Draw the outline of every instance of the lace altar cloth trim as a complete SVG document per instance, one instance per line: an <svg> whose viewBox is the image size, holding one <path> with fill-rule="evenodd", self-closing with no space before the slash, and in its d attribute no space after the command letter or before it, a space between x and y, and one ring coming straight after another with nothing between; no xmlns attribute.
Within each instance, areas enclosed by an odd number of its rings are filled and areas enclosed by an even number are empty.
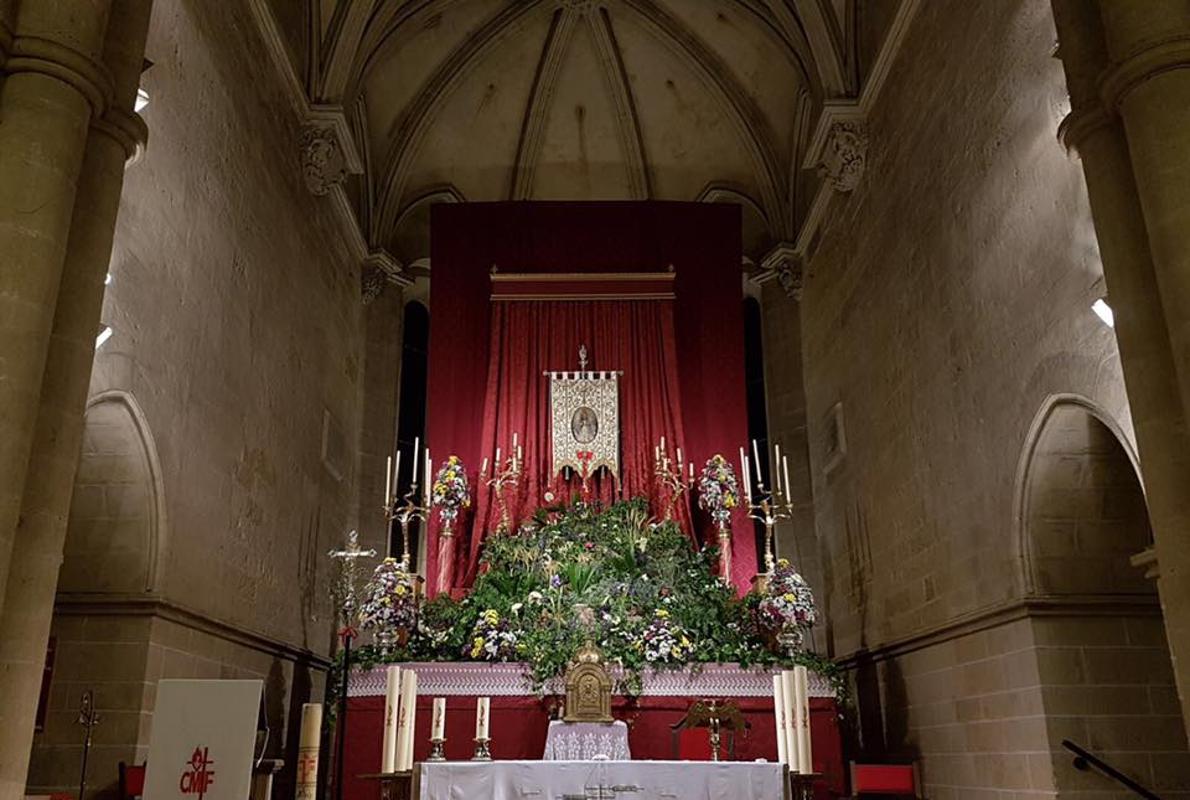
<svg viewBox="0 0 1190 800"><path fill-rule="evenodd" d="M420 662L400 665L403 669L413 668L418 676L418 694L425 696L531 696L535 694L529 681L527 665L518 663ZM735 664L705 664L701 669L647 671L642 674L642 696L772 697L772 672L753 668L745 669ZM349 678L348 697L384 696L386 681L384 666L366 671L354 671ZM809 672L809 690L810 697L834 697L833 689L828 682L816 673ZM564 694L560 679L546 685L546 694ZM619 669L611 667L612 677L619 679Z"/></svg>

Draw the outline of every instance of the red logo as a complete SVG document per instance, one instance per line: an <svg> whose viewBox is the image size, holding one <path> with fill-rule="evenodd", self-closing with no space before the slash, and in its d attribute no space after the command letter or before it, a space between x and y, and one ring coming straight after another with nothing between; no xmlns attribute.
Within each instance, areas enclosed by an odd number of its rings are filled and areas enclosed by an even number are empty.
<svg viewBox="0 0 1190 800"><path fill-rule="evenodd" d="M215 772L210 767L215 763L209 756L208 747L196 747L180 778L179 788L182 794L187 795L194 794L198 796L198 800L202 800L214 781Z"/></svg>

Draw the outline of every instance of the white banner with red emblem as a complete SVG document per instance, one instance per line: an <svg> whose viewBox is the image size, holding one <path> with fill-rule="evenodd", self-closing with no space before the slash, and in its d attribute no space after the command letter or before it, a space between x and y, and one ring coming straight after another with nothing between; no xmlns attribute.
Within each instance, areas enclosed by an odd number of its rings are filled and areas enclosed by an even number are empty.
<svg viewBox="0 0 1190 800"><path fill-rule="evenodd" d="M620 475L619 444L618 383L620 372L547 372L550 379L552 466L552 474L556 475L568 467L584 478L594 475L599 468L605 468L618 480Z"/></svg>
<svg viewBox="0 0 1190 800"><path fill-rule="evenodd" d="M262 688L261 680L161 680L158 684L143 796L146 800L246 800L250 793Z"/></svg>

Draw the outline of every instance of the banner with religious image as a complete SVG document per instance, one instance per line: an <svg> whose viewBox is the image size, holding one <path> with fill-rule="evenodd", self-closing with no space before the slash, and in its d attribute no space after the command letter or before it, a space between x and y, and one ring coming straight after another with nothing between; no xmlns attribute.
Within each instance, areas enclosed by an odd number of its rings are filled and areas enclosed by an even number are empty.
<svg viewBox="0 0 1190 800"><path fill-rule="evenodd" d="M619 445L620 437L618 394L620 372L594 372L583 369L577 372L548 372L550 380L552 459L552 474L557 475L568 467L581 476L589 477L602 467L607 469L618 481L620 473ZM579 356L585 369L585 347Z"/></svg>

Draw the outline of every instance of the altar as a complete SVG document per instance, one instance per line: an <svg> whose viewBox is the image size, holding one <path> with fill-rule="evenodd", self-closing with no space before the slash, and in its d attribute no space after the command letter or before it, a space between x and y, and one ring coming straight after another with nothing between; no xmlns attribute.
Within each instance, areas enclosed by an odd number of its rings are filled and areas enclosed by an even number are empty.
<svg viewBox="0 0 1190 800"><path fill-rule="evenodd" d="M717 797L738 800L789 800L790 788L785 773L785 765L772 763L654 761L644 762L616 761L504 761L487 764L471 762L423 763L415 769L413 797L422 800L456 800L460 798L484 798L488 800L508 800L570 798L653 800L712 800Z"/></svg>
<svg viewBox="0 0 1190 800"><path fill-rule="evenodd" d="M666 670L644 673L639 698L614 697L612 706L614 718L626 722L632 762L691 760L685 766L713 767L705 730L676 734L670 727L682 719L693 700L713 698L735 702L749 727L729 741L724 736L723 763L765 760L778 771L771 672L729 664L707 664L698 669ZM550 720L558 703L557 686L546 686L544 696L538 696L526 680L525 664L491 663L402 663L419 676L414 757L420 763L429 755L429 729L433 697L447 698L445 754L453 762L470 763L477 697L491 697L491 751L496 762L542 762ZM384 711L385 674L383 669L353 672L348 685L349 716L345 762L346 796L350 800L375 800L380 796L378 784L360 776L379 772ZM837 705L830 683L813 674L809 685L814 771L823 777L814 785L817 800L841 796L846 791Z"/></svg>

